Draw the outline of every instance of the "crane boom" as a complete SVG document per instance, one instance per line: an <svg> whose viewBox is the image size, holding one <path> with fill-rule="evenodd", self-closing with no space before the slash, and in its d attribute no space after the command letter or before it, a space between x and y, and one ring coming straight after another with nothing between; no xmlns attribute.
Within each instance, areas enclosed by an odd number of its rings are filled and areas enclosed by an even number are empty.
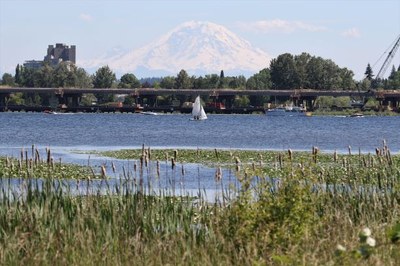
<svg viewBox="0 0 400 266"><path fill-rule="evenodd" d="M387 69L396 52L400 45L400 35L399 35L396 42L395 43L393 47L390 51L383 64L378 73L376 77L376 80L380 79L383 76Z"/></svg>

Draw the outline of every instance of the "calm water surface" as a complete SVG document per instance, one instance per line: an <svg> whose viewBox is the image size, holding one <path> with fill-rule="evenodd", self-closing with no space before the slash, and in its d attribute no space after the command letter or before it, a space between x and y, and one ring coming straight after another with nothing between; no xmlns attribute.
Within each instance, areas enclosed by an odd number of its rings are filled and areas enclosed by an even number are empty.
<svg viewBox="0 0 400 266"><path fill-rule="evenodd" d="M355 150L361 149L362 152L372 152L386 140L391 150L397 154L400 150L400 117L379 117L375 116L358 118L325 116L316 117L268 117L264 115L209 115L209 119L205 121L189 121L189 115L173 114L150 116L135 114L65 114L53 115L38 113L0 113L0 148L29 147L33 144L40 146L60 147L68 149L111 149L140 147L144 144L153 148L162 148L166 147L175 148L226 148L282 150L290 148L297 150L311 150L312 146L317 146L323 151L347 151L349 145Z"/></svg>

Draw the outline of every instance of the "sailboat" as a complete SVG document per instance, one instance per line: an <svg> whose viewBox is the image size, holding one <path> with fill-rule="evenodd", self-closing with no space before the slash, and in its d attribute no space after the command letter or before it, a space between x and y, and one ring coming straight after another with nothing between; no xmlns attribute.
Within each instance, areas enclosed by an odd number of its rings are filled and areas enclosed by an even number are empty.
<svg viewBox="0 0 400 266"><path fill-rule="evenodd" d="M192 119L190 120L206 120L207 118L207 116L202 105L200 100L200 96L197 96L194 103L193 102L192 115Z"/></svg>

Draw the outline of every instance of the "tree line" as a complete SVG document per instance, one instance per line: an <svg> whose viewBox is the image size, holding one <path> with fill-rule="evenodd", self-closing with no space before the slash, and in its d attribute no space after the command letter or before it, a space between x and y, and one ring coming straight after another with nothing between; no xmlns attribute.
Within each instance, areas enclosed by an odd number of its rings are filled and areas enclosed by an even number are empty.
<svg viewBox="0 0 400 266"><path fill-rule="evenodd" d="M107 66L100 67L92 76L83 69L67 62L61 62L54 68L45 63L41 68L33 69L17 65L14 76L8 73L3 73L1 85L28 87L53 87L98 88L133 88L148 87L172 89L212 89L219 88L242 89L281 89L285 90L298 89L333 90L343 90L394 89L400 89L400 65L397 70L393 67L389 78L381 80L373 80L374 75L369 63L367 66L364 79L360 81L355 81L353 72L346 68L341 68L331 60L313 56L307 53L296 55L285 53L272 60L269 67L261 70L247 79L243 75L235 76L225 76L223 70L218 74L211 74L203 76L189 76L185 70L181 70L176 76L168 76L160 78L153 78L152 83L147 80L142 82L132 73L126 73L118 80L114 72Z"/></svg>

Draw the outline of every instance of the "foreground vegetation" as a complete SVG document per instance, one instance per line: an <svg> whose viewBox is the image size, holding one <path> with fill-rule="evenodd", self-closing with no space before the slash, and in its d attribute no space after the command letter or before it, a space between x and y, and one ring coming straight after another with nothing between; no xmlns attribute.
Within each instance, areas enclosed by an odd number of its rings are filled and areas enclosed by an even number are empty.
<svg viewBox="0 0 400 266"><path fill-rule="evenodd" d="M0 259L2 264L72 264L85 265L106 264L162 265L166 264L221 265L288 265L324 265L328 264L345 265L398 265L400 261L400 155L392 155L385 144L373 154L360 154L349 149L348 154L323 154L314 146L311 152L222 151L218 150L153 150L146 148L113 152L104 155L138 160L138 172L153 166L148 161L167 161L173 168L176 162L194 162L205 163L215 166L215 184L226 182L220 167L232 167L241 185L234 189L236 197L207 202L201 197L177 196L165 191L149 191L139 185L133 185L106 196L100 194L74 195L61 190L57 179L53 175L63 170L54 168L49 172L43 189L37 190L34 182L26 182L25 193L16 198L3 190L0 199ZM0 172L6 172L12 166L2 163L0 167Z"/></svg>

